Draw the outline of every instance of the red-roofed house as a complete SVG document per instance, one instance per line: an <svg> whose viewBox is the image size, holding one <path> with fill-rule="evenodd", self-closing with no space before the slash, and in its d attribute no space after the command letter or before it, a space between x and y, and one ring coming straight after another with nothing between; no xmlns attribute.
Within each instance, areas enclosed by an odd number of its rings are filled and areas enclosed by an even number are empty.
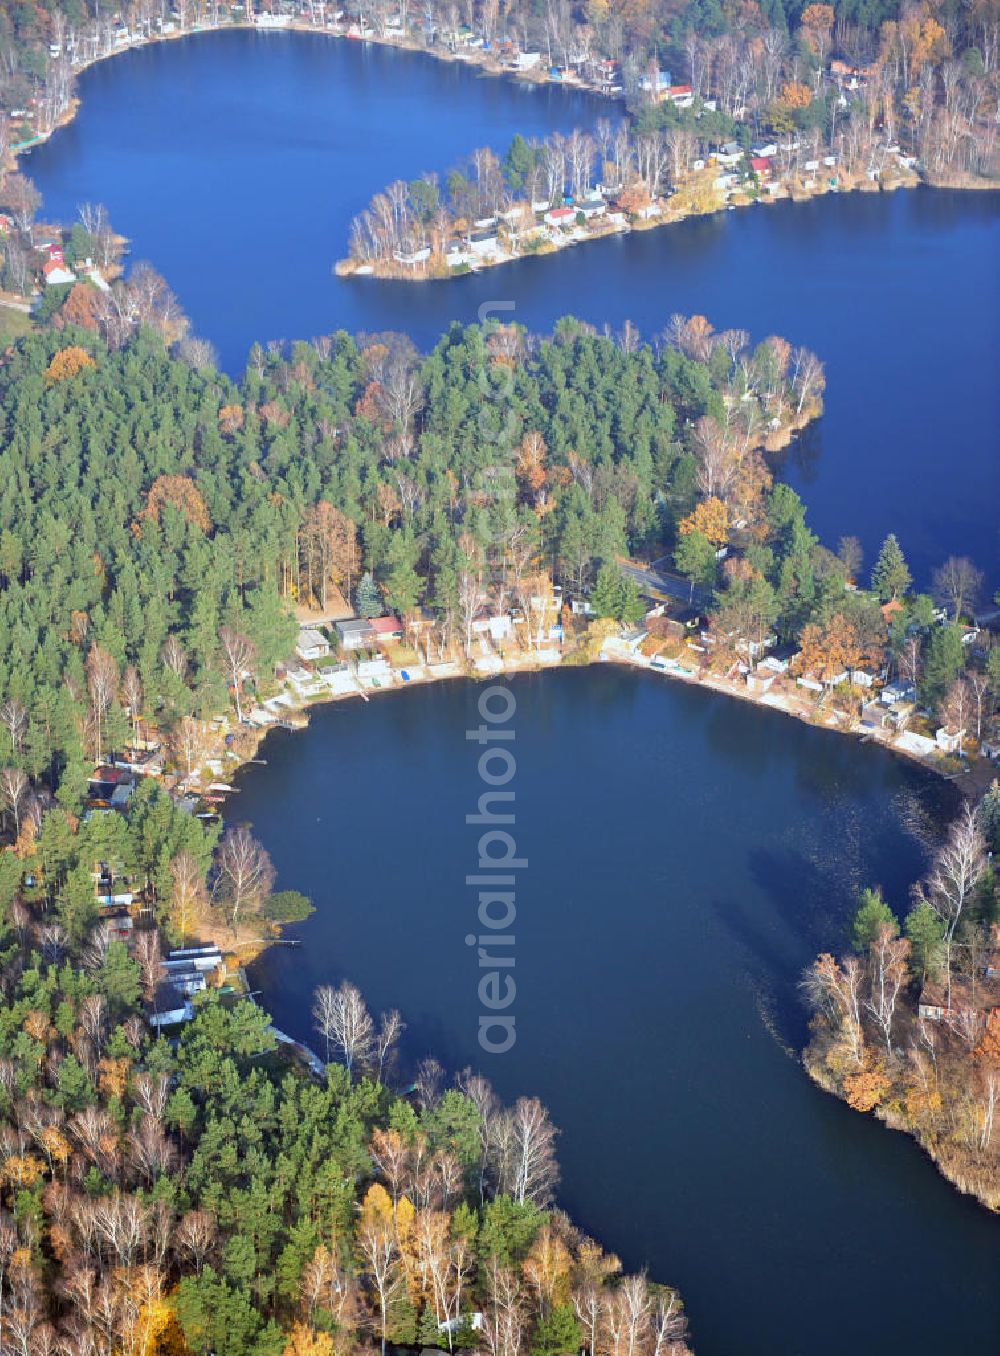
<svg viewBox="0 0 1000 1356"><path fill-rule="evenodd" d="M761 157L753 157L750 162L751 169L761 177L765 177L770 174L771 167L771 163L769 159Z"/></svg>
<svg viewBox="0 0 1000 1356"><path fill-rule="evenodd" d="M554 208L547 212L543 219L546 224L559 227L570 226L576 221L576 211L570 207L563 206Z"/></svg>
<svg viewBox="0 0 1000 1356"><path fill-rule="evenodd" d="M383 643L402 640L402 627L398 618L391 615L372 619L370 623L376 643Z"/></svg>
<svg viewBox="0 0 1000 1356"><path fill-rule="evenodd" d="M60 260L50 259L43 267L46 285L58 285L76 282L76 275Z"/></svg>

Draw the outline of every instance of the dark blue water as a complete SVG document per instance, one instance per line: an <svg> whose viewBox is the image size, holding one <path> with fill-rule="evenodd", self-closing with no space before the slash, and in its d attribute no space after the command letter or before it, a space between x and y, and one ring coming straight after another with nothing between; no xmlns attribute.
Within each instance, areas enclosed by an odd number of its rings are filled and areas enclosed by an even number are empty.
<svg viewBox="0 0 1000 1356"><path fill-rule="evenodd" d="M706 314L717 328L741 326L758 338L775 332L814 349L825 361L829 386L825 417L788 459L783 472L808 501L813 526L830 546L844 533L861 536L870 563L886 531L896 530L922 583L949 553L968 554L1000 585L1000 383L995 379L1000 330L1000 193L917 192L830 197L808 204L763 206L608 241L446 283L395 284L335 279L330 265L346 252L350 219L389 181L428 169L444 172L479 144L504 148L515 131L534 136L615 114L615 106L594 96L516 84L425 57L316 36L238 32L207 35L127 54L89 70L81 80L83 106L75 122L28 158L50 214L71 218L81 200L104 201L139 258L148 258L169 278L200 333L212 339L229 371L240 369L253 340L311 337L334 330L403 330L427 346L454 320L475 321L482 306L512 301L514 318L542 331L567 312L617 328L627 317L654 336L675 312Z"/></svg>
<svg viewBox="0 0 1000 1356"><path fill-rule="evenodd" d="M376 1009L398 1005L408 1023L407 1054L482 1067L507 1099L534 1090L561 1126L562 1202L606 1247L684 1289L699 1356L822 1356L993 1352L1000 1337L999 1222L947 1185L912 1142L817 1091L785 1048L805 1039L795 982L817 950L840 947L857 886L876 881L900 904L923 863L904 826L912 806L944 795L944 785L883 752L740 703L651 676L598 668L516 680L515 840L528 865L518 882L516 1045L506 1056L485 1057L478 1047L477 962L464 937L476 928L475 899L463 880L474 867L478 832L464 823L482 789L465 729L479 724L475 684L437 686L314 711L308 735L273 734L263 747L268 766L243 771L229 813L252 822L274 856L281 885L311 894L318 912L297 930L305 946L268 952L252 975L280 1025L309 1040L313 987L350 976Z"/></svg>

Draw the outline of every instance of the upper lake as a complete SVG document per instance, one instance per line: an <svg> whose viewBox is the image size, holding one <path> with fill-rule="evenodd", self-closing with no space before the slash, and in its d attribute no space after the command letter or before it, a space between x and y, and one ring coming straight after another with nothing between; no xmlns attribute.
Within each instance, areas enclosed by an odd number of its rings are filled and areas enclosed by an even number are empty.
<svg viewBox="0 0 1000 1356"><path fill-rule="evenodd" d="M739 325L758 339L774 332L814 349L827 365L827 413L786 458L783 473L809 503L811 525L830 546L844 533L861 536L870 563L885 532L895 529L921 583L948 553L968 554L1000 584L1000 385L995 376L1000 337L1000 193L909 192L831 196L806 204L759 206L610 240L445 283L388 283L333 277L331 264L346 251L350 219L391 179L450 168L477 145L505 149L516 130L529 137L620 115L620 108L594 95L482 76L472 69L419 55L320 36L235 31L147 47L92 67L80 80L82 106L76 120L27 158L49 215L72 220L79 202L104 201L137 258L147 258L170 280L199 333L214 341L226 370L239 371L254 340L309 337L333 331L403 330L426 347L453 321L475 322L482 306L514 305L498 313L542 332L566 312L615 329L629 318L649 337L661 332L672 313L704 313L718 329Z"/></svg>

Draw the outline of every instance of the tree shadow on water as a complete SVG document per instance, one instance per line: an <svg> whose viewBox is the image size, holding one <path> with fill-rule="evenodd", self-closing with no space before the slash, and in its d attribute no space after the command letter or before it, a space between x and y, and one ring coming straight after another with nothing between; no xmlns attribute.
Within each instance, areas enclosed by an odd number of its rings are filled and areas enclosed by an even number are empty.
<svg viewBox="0 0 1000 1356"><path fill-rule="evenodd" d="M747 860L747 889L714 899L713 910L717 921L741 951L748 978L761 995L773 1017L781 1038L798 1045L805 1035L804 1012L797 996L797 985L804 969L821 950L841 950L845 942L847 907L852 896L840 872L812 860L801 851L790 847L752 849Z"/></svg>

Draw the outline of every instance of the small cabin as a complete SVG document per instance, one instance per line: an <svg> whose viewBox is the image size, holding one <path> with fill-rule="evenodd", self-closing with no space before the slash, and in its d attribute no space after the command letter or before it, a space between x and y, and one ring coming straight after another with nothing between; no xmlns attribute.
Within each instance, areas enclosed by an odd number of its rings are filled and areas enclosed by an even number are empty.
<svg viewBox="0 0 1000 1356"><path fill-rule="evenodd" d="M301 660L309 662L321 659L330 654L330 645L327 639L319 630L312 628L304 628L300 630L296 648L296 654Z"/></svg>
<svg viewBox="0 0 1000 1356"><path fill-rule="evenodd" d="M960 729L950 726L942 726L936 731L935 740L938 748L947 755L961 755L963 742L966 732L964 728Z"/></svg>
<svg viewBox="0 0 1000 1356"><path fill-rule="evenodd" d="M362 618L354 618L338 622L334 625L343 650L350 650L363 648L373 643L375 633L369 620Z"/></svg>

